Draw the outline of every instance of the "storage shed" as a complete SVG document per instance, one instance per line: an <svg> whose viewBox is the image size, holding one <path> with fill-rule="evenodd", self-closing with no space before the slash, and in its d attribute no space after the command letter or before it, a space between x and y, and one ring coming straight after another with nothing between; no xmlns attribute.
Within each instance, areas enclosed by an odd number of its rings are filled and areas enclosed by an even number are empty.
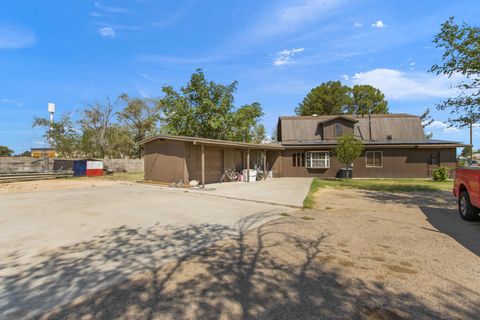
<svg viewBox="0 0 480 320"><path fill-rule="evenodd" d="M199 180L202 184L219 182L226 169L232 169L238 172L252 168L260 163L263 171L273 171L274 176L281 171L281 151L283 147L277 143L263 144L246 143L211 139L177 136L159 135L139 142L145 147L145 180L164 182L170 183L182 180L185 184L192 180Z"/></svg>

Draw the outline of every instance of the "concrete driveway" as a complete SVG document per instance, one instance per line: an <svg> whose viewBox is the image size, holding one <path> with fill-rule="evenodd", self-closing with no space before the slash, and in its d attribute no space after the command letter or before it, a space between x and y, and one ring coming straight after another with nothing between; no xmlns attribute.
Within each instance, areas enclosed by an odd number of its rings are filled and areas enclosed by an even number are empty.
<svg viewBox="0 0 480 320"><path fill-rule="evenodd" d="M253 201L261 203L274 204L302 208L304 199L308 192L312 178L278 178L270 180L260 181L250 183L221 183L207 185L205 189L198 189L196 192L233 199Z"/></svg>
<svg viewBox="0 0 480 320"><path fill-rule="evenodd" d="M188 192L179 189L171 190L145 185L132 185L122 184L61 190L55 190L20 193L9 193L0 195L0 318L28 318L115 283L124 281L135 272L159 267L165 262L179 259L194 251L230 236L242 234L248 230L278 217L279 213L294 211L293 206L300 205L310 183L309 179L298 180L276 179L268 182L255 184L226 184L206 191ZM233 200L232 193L242 200Z"/></svg>

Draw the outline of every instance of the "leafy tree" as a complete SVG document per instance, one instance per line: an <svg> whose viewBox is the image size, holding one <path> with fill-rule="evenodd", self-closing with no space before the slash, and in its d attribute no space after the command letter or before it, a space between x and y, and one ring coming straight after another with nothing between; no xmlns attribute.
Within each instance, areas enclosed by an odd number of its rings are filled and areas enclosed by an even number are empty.
<svg viewBox="0 0 480 320"><path fill-rule="evenodd" d="M425 128L432 124L434 120L431 116L430 114L430 110L428 107L420 116L422 127L424 131L425 136L427 139L431 139L433 136L433 132L428 133L430 134L425 133Z"/></svg>
<svg viewBox="0 0 480 320"><path fill-rule="evenodd" d="M132 137L132 135L128 127L117 124L114 124L108 128L106 132L106 138L108 146L108 155L114 158L123 158L126 156L137 156L138 149Z"/></svg>
<svg viewBox="0 0 480 320"><path fill-rule="evenodd" d="M82 118L80 122L83 131L82 144L83 147L87 147L89 148L84 152L93 156L98 156L103 157L109 153L109 145L106 137L108 128L110 127L115 106L118 101L112 102L108 97L103 101L95 101L91 103L87 103L87 107L84 109Z"/></svg>
<svg viewBox="0 0 480 320"><path fill-rule="evenodd" d="M3 157L8 157L12 156L12 155L14 151L5 146L1 146L0 144L0 156Z"/></svg>
<svg viewBox="0 0 480 320"><path fill-rule="evenodd" d="M31 152L29 151L25 151L18 156L22 157L31 157Z"/></svg>
<svg viewBox="0 0 480 320"><path fill-rule="evenodd" d="M295 110L297 115L311 115L315 114L322 115L330 115L341 114L352 106L351 88L347 86L342 85L340 81L329 81L318 86L311 90Z"/></svg>
<svg viewBox="0 0 480 320"><path fill-rule="evenodd" d="M468 146L463 148L460 154L461 157L466 158L470 158L473 152L473 150L471 146Z"/></svg>
<svg viewBox="0 0 480 320"><path fill-rule="evenodd" d="M437 108L441 110L451 109L451 113L452 117L448 120L451 125L458 127L470 127L470 144L472 144L472 132L473 124L479 121L480 117L480 40L480 28L471 26L467 24L458 25L452 16L447 21L442 24L440 31L433 40L437 48L443 49L442 64L434 64L429 71L439 74L443 74L449 77L460 74L464 76L465 80L458 83L456 86L460 91L459 95L455 97L447 99L437 105Z"/></svg>
<svg viewBox="0 0 480 320"><path fill-rule="evenodd" d="M197 69L186 86L181 88L179 93L170 86L165 86L161 89L165 95L160 101L158 105L162 115L161 120L162 125L161 132L165 134L181 135L197 137L250 142L263 140L265 136L265 130L259 122L264 113L259 103L254 103L235 108L233 95L237 87L237 82L235 81L228 85L218 84L212 81L207 81L202 70Z"/></svg>
<svg viewBox="0 0 480 320"><path fill-rule="evenodd" d="M352 114L364 115L367 114L385 114L389 112L388 103L385 99L385 95L378 89L370 85L355 85L352 90L353 96L353 103L346 109L347 113Z"/></svg>
<svg viewBox="0 0 480 320"><path fill-rule="evenodd" d="M76 155L80 138L78 130L74 126L73 122L71 119L70 114L63 114L58 122L50 123L50 119L35 117L33 123L33 127L43 127L45 130L44 138L46 143L57 152L60 157L72 157Z"/></svg>
<svg viewBox="0 0 480 320"><path fill-rule="evenodd" d="M345 135L337 139L337 144L334 150L335 157L342 163L345 164L345 168L349 168L352 162L361 155L364 149L363 143L359 140L355 139L353 135L349 134L350 135Z"/></svg>
<svg viewBox="0 0 480 320"><path fill-rule="evenodd" d="M120 99L126 103L125 109L117 113L118 120L126 127L128 134L132 137L134 144L129 143L132 147L133 155L138 158L143 157L143 147L136 144L150 135L153 135L155 131L157 122L159 119L159 112L152 99L131 98L126 94L120 95Z"/></svg>

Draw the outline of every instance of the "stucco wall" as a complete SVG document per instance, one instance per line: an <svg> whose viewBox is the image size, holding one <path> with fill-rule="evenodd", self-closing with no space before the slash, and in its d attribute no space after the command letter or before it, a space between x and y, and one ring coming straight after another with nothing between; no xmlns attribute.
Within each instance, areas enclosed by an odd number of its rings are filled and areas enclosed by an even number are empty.
<svg viewBox="0 0 480 320"><path fill-rule="evenodd" d="M42 172L47 171L53 169L53 159L46 159L48 160L41 159L37 159L29 157L0 157L0 173L23 172Z"/></svg>

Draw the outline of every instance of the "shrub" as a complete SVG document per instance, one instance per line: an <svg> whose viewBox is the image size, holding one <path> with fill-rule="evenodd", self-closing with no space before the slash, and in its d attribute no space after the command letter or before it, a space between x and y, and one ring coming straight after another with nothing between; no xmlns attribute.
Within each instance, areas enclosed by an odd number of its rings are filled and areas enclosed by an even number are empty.
<svg viewBox="0 0 480 320"><path fill-rule="evenodd" d="M445 181L448 177L448 168L444 167L439 167L433 171L432 177L434 181Z"/></svg>

